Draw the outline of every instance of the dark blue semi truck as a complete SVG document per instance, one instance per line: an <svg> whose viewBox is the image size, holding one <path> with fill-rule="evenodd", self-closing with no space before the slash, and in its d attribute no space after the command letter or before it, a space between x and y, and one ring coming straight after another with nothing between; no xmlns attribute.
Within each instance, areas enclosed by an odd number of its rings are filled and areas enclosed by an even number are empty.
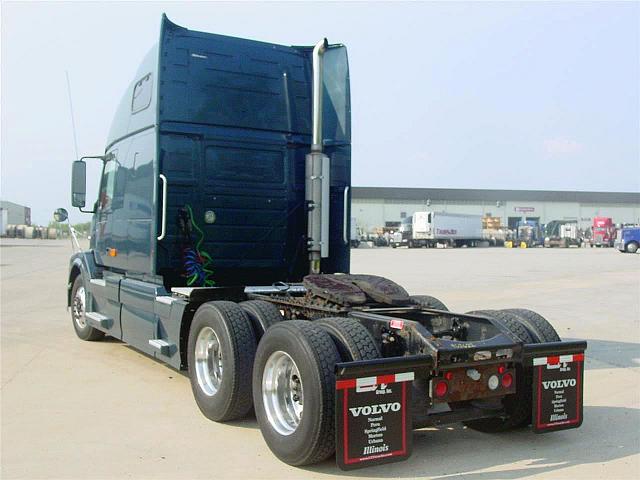
<svg viewBox="0 0 640 480"><path fill-rule="evenodd" d="M585 341L562 341L547 320L525 308L453 313L440 301L430 296L410 296L401 286L381 277L349 273L351 145L349 72L345 47L322 41L313 47L291 47L191 31L163 19L159 41L144 60L119 105L104 153L73 162L72 205L93 215L90 249L72 255L68 280L68 303L77 336L91 342L111 335L176 369L188 370L196 403L206 417L218 422L243 418L253 409L267 445L281 460L295 466L316 463L334 455L340 467L346 469L400 460L410 456L413 429L459 422L481 431L494 432L529 425L538 433L577 427L582 423L582 387ZM87 204L85 184L87 161L103 163L98 200Z"/></svg>

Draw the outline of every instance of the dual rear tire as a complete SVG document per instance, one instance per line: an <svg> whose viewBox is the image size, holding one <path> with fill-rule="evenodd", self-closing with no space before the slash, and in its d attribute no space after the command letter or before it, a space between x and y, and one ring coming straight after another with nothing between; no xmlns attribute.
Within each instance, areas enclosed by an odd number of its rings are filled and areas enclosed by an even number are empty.
<svg viewBox="0 0 640 480"><path fill-rule="evenodd" d="M315 321L293 320L277 324L268 331L259 344L254 365L253 380L253 394L256 417L265 441L273 453L284 462L296 466L312 464L324 460L335 453L335 364L342 361L367 360L378 358L379 352L374 340L364 326L351 318L327 318Z"/></svg>
<svg viewBox="0 0 640 480"><path fill-rule="evenodd" d="M309 321L293 320L278 324L269 330L261 341L256 355L253 377L253 395L256 417L266 443L278 458L291 465L304 465L319 462L331 456L335 449L334 403L335 387L334 367L340 360L338 350L327 332Z"/></svg>
<svg viewBox="0 0 640 480"><path fill-rule="evenodd" d="M252 300L238 304L228 301L214 301L205 303L198 308L191 323L187 347L189 375L193 393L198 407L207 418L220 422L241 419L249 413L253 405L251 381L253 367L258 341L270 327L283 318L274 304L258 300Z"/></svg>
<svg viewBox="0 0 640 480"><path fill-rule="evenodd" d="M533 380L533 372L531 368L525 368L520 364L516 364L516 393L506 396L501 400L506 416L499 418L489 418L463 422L467 426L475 430L487 433L495 433L526 426L531 424ZM550 323L540 315L530 310L524 309L506 309L504 310L485 310L469 312L471 314L486 316L503 325L512 335L525 344L553 342L560 341L560 337Z"/></svg>
<svg viewBox="0 0 640 480"><path fill-rule="evenodd" d="M444 311L450 311L445 304L437 298L432 296L426 295L412 295L410 298L411 302L424 308L433 309Z"/></svg>
<svg viewBox="0 0 640 480"><path fill-rule="evenodd" d="M233 302L223 301L206 302L198 308L192 321L188 342L188 364L190 380L196 403L206 417L215 421L229 421L244 417L252 408L251 384L246 380L251 377L257 343L255 334L249 318L242 308Z"/></svg>
<svg viewBox="0 0 640 480"><path fill-rule="evenodd" d="M369 332L357 321L347 318L329 318L316 321L293 320L281 322L282 318L275 307L267 302L253 301L236 304L232 302L217 301L203 304L194 315L188 341L189 375L196 403L205 416L215 421L228 421L242 418L254 408L257 421L267 445L278 458L291 465L305 465L319 462L333 455L335 450L335 365L341 361L364 360L379 358L379 351Z"/></svg>

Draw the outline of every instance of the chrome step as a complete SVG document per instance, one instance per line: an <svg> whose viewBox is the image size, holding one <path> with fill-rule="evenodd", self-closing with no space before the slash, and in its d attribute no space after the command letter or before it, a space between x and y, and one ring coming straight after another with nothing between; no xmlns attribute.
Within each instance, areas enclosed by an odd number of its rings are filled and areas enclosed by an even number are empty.
<svg viewBox="0 0 640 480"><path fill-rule="evenodd" d="M158 351L161 355L170 356L175 345L167 342L166 340L160 339L150 339L148 343L153 348Z"/></svg>
<svg viewBox="0 0 640 480"><path fill-rule="evenodd" d="M113 319L97 312L85 312L85 317L87 322L91 326L95 328L102 329L110 329L113 324Z"/></svg>

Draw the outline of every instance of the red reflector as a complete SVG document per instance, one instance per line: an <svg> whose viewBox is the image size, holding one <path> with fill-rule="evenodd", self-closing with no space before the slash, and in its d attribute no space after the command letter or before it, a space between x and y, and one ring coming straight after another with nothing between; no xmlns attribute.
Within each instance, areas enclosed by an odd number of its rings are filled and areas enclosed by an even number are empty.
<svg viewBox="0 0 640 480"><path fill-rule="evenodd" d="M336 389L341 390L345 389L354 388L356 387L356 379L347 379L345 380L338 380L336 383Z"/></svg>
<svg viewBox="0 0 640 480"><path fill-rule="evenodd" d="M499 374L503 374L506 370L506 367L504 365L500 365L498 368L498 372Z"/></svg>
<svg viewBox="0 0 640 480"><path fill-rule="evenodd" d="M513 383L513 378L512 374L508 373L507 373L502 376L502 386L505 388L510 388Z"/></svg>
<svg viewBox="0 0 640 480"><path fill-rule="evenodd" d="M377 376L377 383L378 385L383 384L395 383L395 374L391 374L389 375L385 375Z"/></svg>
<svg viewBox="0 0 640 480"><path fill-rule="evenodd" d="M448 384L444 381L440 381L436 383L434 391L436 396L439 397L443 397L447 394L448 390Z"/></svg>
<svg viewBox="0 0 640 480"><path fill-rule="evenodd" d="M452 380L454 375L453 372L452 372L448 371L450 372L446 372L444 376L446 380L450 381L451 380Z"/></svg>
<svg viewBox="0 0 640 480"><path fill-rule="evenodd" d="M396 329L402 330L404 325L404 321L402 320L394 319L390 321L390 327Z"/></svg>

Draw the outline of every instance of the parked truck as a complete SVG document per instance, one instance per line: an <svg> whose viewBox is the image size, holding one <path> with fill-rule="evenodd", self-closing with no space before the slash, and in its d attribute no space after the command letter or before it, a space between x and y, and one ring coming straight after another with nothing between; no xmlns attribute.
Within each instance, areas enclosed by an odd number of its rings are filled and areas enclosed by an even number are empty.
<svg viewBox="0 0 640 480"><path fill-rule="evenodd" d="M409 294L398 284L377 276L350 273L350 193L351 139L349 73L345 46L321 41L313 47L291 47L186 30L163 17L159 42L145 58L117 110L104 152L73 162L72 205L94 216L89 249L71 256L67 300L75 333L83 340L98 341L108 334L174 368L187 371L197 406L207 418L220 423L241 418L253 410L266 444L278 458L291 465L310 465L335 455L339 467L348 469L406 459L411 453L412 429L460 422L482 432L496 432L529 425L539 433L578 427L581 423L585 341L562 341L549 322L531 310L513 309L453 313L436 297ZM86 164L89 160L103 164L98 199L86 203ZM62 221L68 213L59 208L55 219Z"/></svg>
<svg viewBox="0 0 640 480"><path fill-rule="evenodd" d="M515 246L529 248L543 245L544 243L542 228L538 221L534 220L527 220L523 219L517 222L515 237Z"/></svg>
<svg viewBox="0 0 640 480"><path fill-rule="evenodd" d="M545 232L544 247L562 247L567 248L571 246L576 246L581 247L583 239L582 234L578 227L577 221L565 220L552 220L545 227Z"/></svg>
<svg viewBox="0 0 640 480"><path fill-rule="evenodd" d="M402 246L409 246L409 242L412 238L412 232L413 216L409 216L401 220L399 228L394 237L394 241L391 247L396 248Z"/></svg>
<svg viewBox="0 0 640 480"><path fill-rule="evenodd" d="M594 217L592 223L590 245L592 247L613 247L616 237L616 229L612 218L608 217Z"/></svg>
<svg viewBox="0 0 640 480"><path fill-rule="evenodd" d="M615 248L622 252L629 253L635 253L638 251L640 244L640 226L631 226L629 227L624 227L617 231L617 237L615 241Z"/></svg>
<svg viewBox="0 0 640 480"><path fill-rule="evenodd" d="M436 247L438 243L453 247L474 246L479 242L483 241L482 216L428 211L416 212L412 215L412 233L408 241L408 248L431 247Z"/></svg>

